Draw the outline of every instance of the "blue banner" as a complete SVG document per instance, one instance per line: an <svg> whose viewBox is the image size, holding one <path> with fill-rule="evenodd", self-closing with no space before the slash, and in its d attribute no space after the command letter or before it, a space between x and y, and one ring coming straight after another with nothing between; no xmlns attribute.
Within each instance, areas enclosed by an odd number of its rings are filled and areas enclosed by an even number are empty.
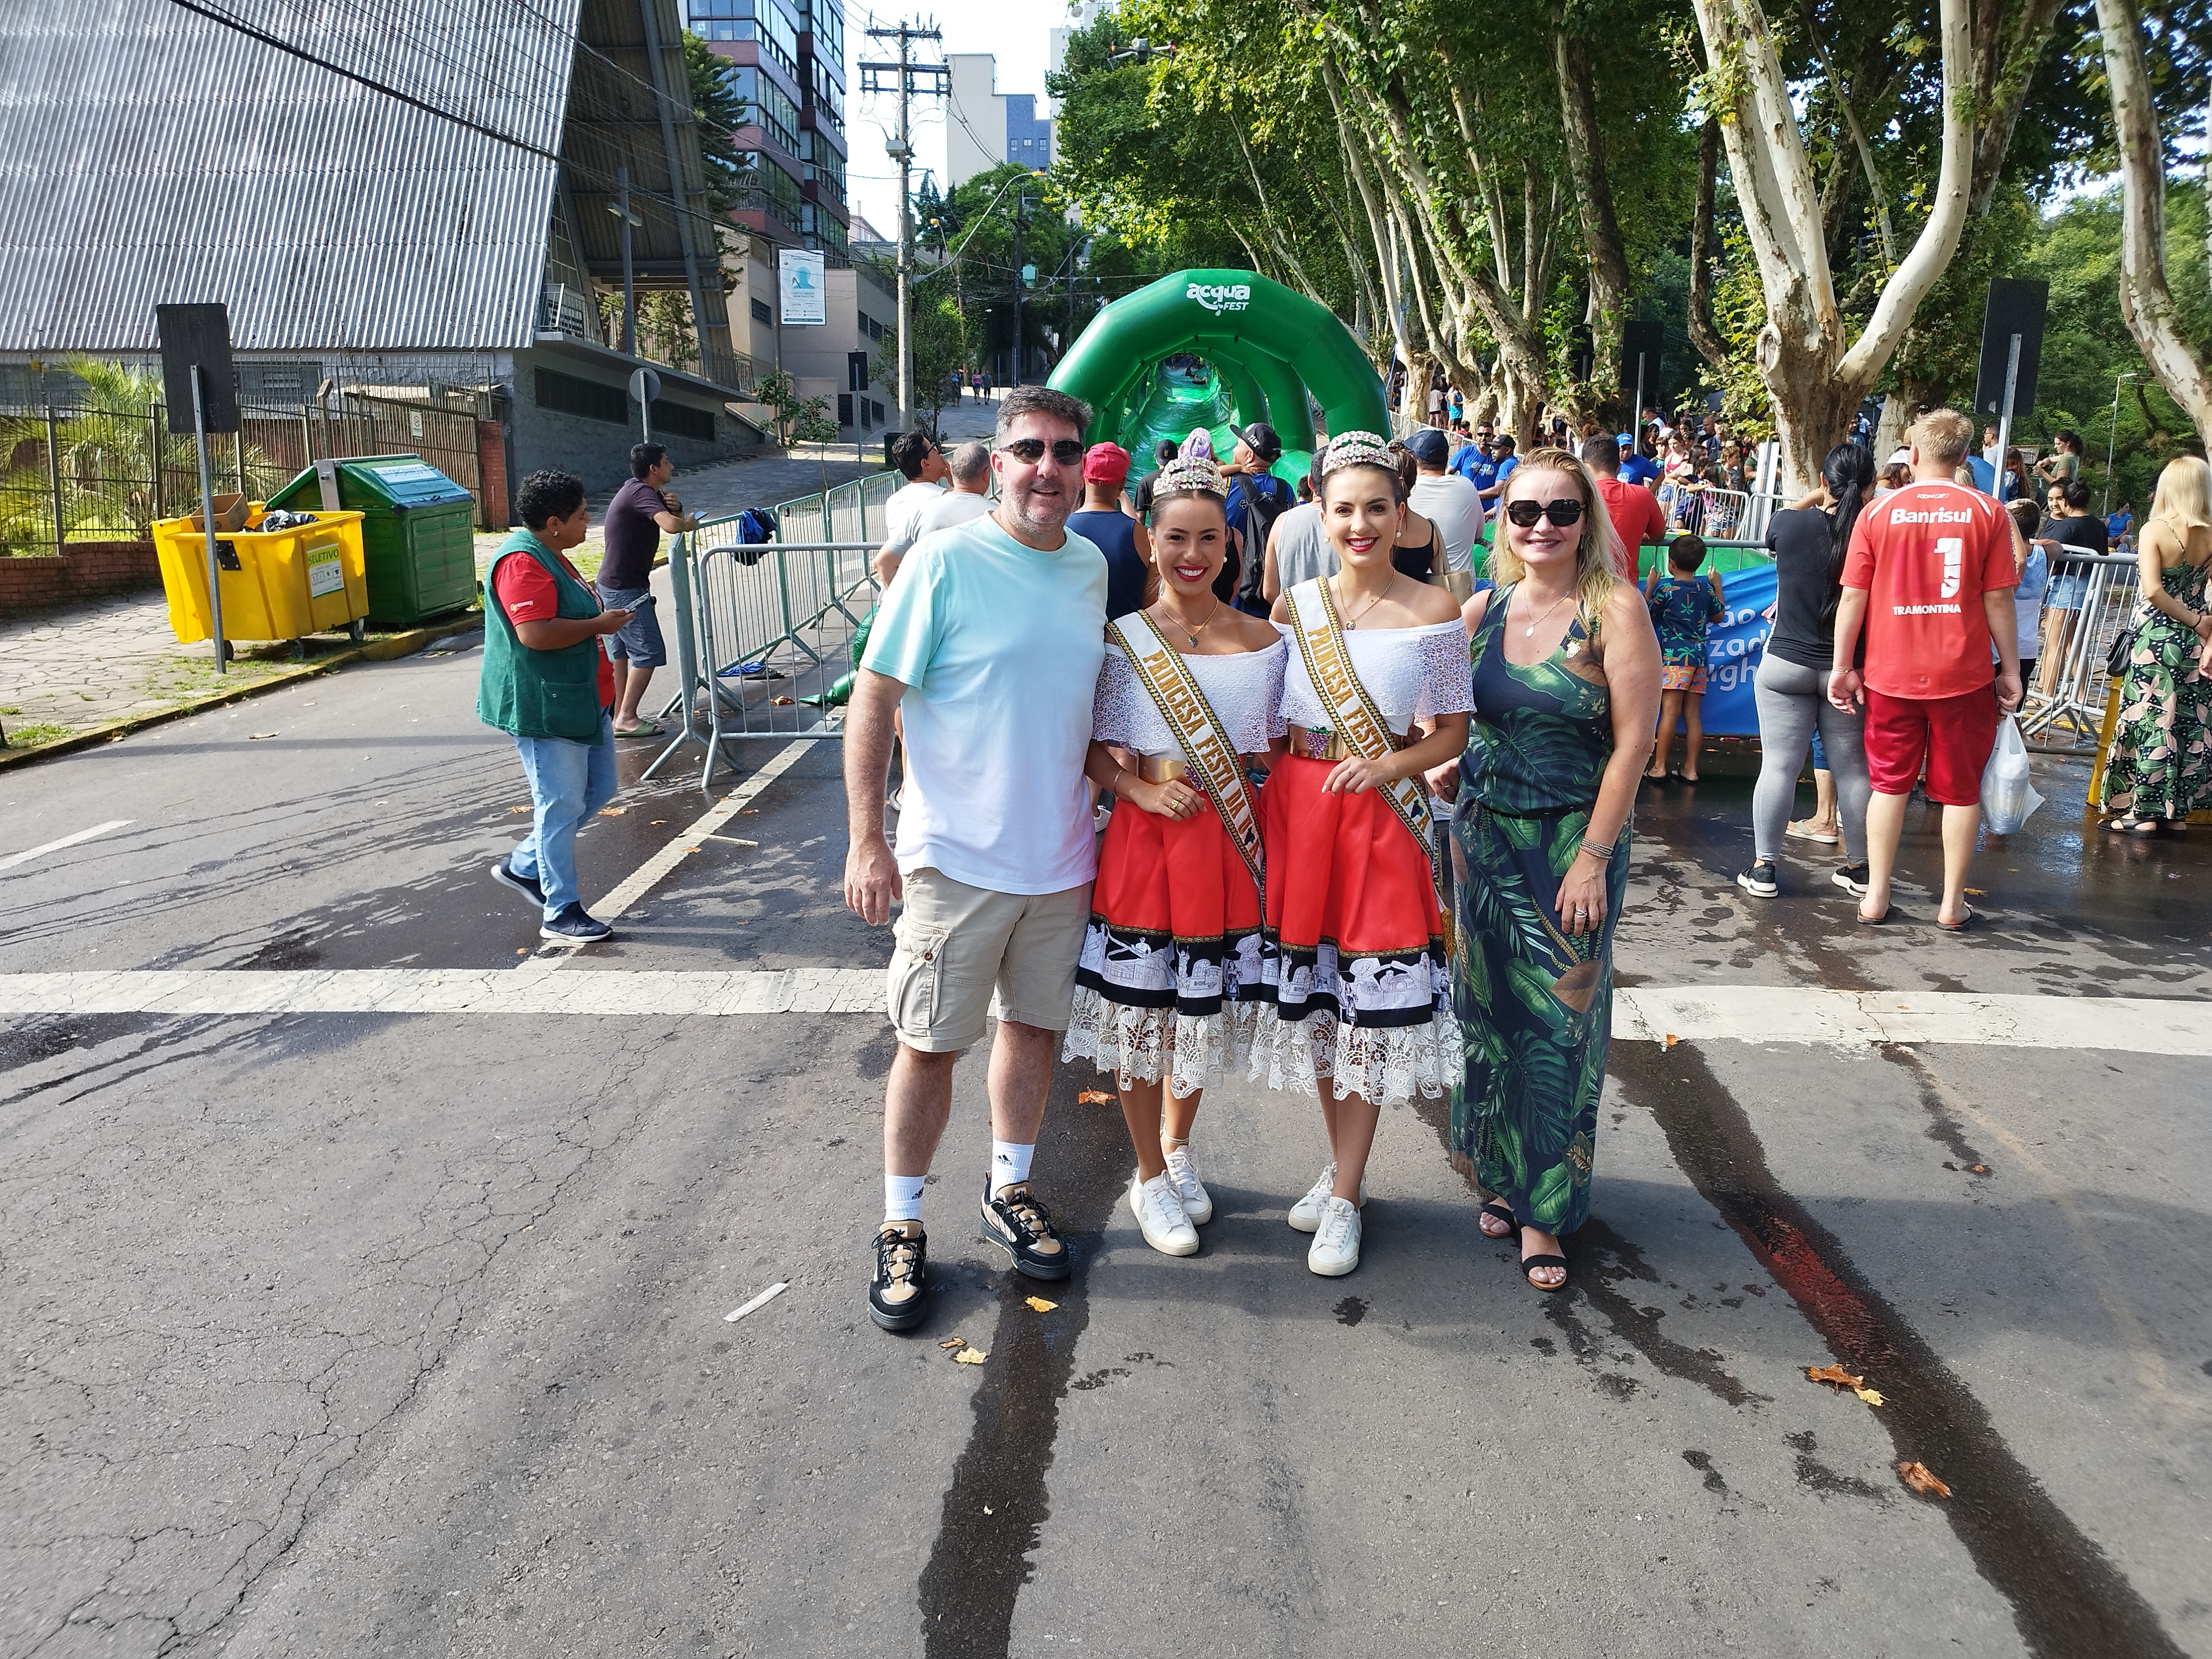
<svg viewBox="0 0 2212 1659"><path fill-rule="evenodd" d="M1765 613L1777 599L1776 567L1770 563L1722 574L1725 621L1710 627L1707 643L1708 686L1701 708L1703 729L1710 735L1758 736L1759 726L1753 688L1753 677L1772 626Z"/></svg>

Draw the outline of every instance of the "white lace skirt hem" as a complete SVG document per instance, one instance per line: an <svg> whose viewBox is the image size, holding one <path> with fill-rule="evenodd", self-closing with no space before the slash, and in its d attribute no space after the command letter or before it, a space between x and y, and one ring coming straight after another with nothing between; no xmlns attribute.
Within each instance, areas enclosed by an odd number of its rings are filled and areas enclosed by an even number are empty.
<svg viewBox="0 0 2212 1659"><path fill-rule="evenodd" d="M1178 1013L1174 1008L1139 1006L1111 1001L1093 988L1078 985L1062 1052L1063 1060L1088 1060L1115 1075L1117 1084L1166 1081L1176 1098L1187 1098L1249 1060L1263 1006L1256 1002L1228 1002L1221 1012L1197 1016Z"/></svg>
<svg viewBox="0 0 2212 1659"><path fill-rule="evenodd" d="M1457 1021L1442 1010L1421 1024L1382 1027L1349 1025L1331 1012L1316 1012L1299 1020L1285 1021L1269 1009L1252 1048L1249 1078L1273 1090L1319 1098L1320 1079L1329 1078L1336 1100L1356 1092L1377 1106L1405 1103L1417 1097L1438 1098L1449 1091L1444 1056L1456 1056L1461 1047Z"/></svg>

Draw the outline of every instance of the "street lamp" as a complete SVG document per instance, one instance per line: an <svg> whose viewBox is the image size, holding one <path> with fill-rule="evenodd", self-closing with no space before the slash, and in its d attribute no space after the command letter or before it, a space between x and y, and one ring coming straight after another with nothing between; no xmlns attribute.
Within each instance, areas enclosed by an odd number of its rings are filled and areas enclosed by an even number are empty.
<svg viewBox="0 0 2212 1659"><path fill-rule="evenodd" d="M2111 413L2111 430L2108 435L2108 448L2106 477L2100 512L2109 518L2117 433L2118 413L2121 387L2126 380L2141 378L2137 372L2127 371L2117 375Z"/></svg>

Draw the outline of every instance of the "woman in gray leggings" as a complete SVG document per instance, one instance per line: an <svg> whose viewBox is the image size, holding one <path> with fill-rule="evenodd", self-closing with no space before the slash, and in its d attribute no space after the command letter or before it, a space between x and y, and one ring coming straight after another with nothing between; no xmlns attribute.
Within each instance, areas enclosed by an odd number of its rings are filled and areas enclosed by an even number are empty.
<svg viewBox="0 0 2212 1659"><path fill-rule="evenodd" d="M1753 683L1763 760L1753 797L1754 861L1737 877L1738 885L1753 896L1770 899L1779 891L1778 859L1795 803L1796 783L1816 730L1834 777L1844 848L1863 861L1838 867L1831 879L1854 896L1866 891L1865 817L1870 790L1863 742L1863 714L1837 709L1826 697L1842 568L1853 526L1875 477L1870 452L1847 441L1833 447L1824 459L1821 504L1778 512L1771 520L1766 539L1778 572L1775 622Z"/></svg>

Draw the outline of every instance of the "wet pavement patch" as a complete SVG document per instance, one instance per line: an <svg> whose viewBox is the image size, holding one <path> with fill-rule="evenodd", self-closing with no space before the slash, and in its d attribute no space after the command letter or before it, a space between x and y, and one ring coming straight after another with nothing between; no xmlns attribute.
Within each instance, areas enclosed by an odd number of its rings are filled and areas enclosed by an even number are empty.
<svg viewBox="0 0 2212 1659"><path fill-rule="evenodd" d="M1633 1103L1652 1113L1680 1169L1796 1304L1840 1364L1882 1391L1887 1402L1875 1418L1891 1435L1899 1461L1923 1462L1948 1483L1954 1495L1938 1506L1984 1579L2011 1602L2018 1632L2031 1652L2048 1659L2180 1655L2148 1603L2089 1537L2081 1532L2007 1446L1980 1403L1860 1273L1836 1238L1776 1182L1749 1118L1695 1052L1627 1042L1613 1048L1611 1068ZM1854 1489L1804 1455L1798 1479L1821 1490Z"/></svg>
<svg viewBox="0 0 2212 1659"><path fill-rule="evenodd" d="M1073 1255L1070 1279L1042 1286L1008 1269L1002 1273L998 1320L973 1400L973 1425L945 1496L939 1529L918 1585L918 1601L927 1659L1001 1659L1008 1653L1013 1611L1050 1512L1047 1483L1063 1399L1071 1388L1091 1390L1130 1372L1118 1366L1075 1380L1076 1346L1088 1322L1087 1276L1130 1156L1120 1111L1091 1108L1076 1101L1079 1079L1071 1066L1055 1073L1037 1159L1038 1194L1053 1206L1055 1225ZM1060 1304L1049 1315L1030 1310L1025 1298L1040 1292ZM1131 1363L1158 1360L1144 1353L1127 1357Z"/></svg>

